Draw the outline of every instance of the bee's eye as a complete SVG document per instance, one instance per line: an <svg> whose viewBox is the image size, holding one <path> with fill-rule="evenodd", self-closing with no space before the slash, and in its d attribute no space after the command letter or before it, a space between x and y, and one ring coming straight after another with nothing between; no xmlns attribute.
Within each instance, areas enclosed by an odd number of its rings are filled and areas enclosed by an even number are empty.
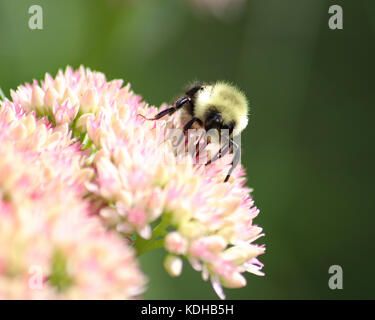
<svg viewBox="0 0 375 320"><path fill-rule="evenodd" d="M222 118L220 114L216 112L211 112L207 117L205 123L205 129L208 130L212 128L221 128L222 126Z"/></svg>

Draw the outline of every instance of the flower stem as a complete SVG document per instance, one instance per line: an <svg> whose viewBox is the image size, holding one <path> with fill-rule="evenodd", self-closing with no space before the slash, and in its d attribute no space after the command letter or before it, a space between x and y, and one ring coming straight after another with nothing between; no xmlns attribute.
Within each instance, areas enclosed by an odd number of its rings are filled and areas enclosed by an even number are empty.
<svg viewBox="0 0 375 320"><path fill-rule="evenodd" d="M139 236L137 238L134 244L134 248L135 248L137 252L137 256L139 256L149 251L160 248L164 246L164 238L163 236L167 233L166 229L169 224L169 223L168 219L162 219L160 223L156 226L152 233L152 238L148 240L144 239Z"/></svg>

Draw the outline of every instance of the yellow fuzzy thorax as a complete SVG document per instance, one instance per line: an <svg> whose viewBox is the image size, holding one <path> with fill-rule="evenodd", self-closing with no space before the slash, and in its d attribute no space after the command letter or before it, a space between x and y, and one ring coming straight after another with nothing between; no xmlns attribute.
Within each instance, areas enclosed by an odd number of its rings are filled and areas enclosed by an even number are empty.
<svg viewBox="0 0 375 320"><path fill-rule="evenodd" d="M222 82L218 82L214 84L205 86L202 90L197 93L194 112L196 117L200 119L205 119L206 113L210 108L214 108L221 113L224 123L228 123L234 120L235 126L233 132L234 136L238 135L247 125L248 121L248 103L244 94L235 87L229 84Z"/></svg>

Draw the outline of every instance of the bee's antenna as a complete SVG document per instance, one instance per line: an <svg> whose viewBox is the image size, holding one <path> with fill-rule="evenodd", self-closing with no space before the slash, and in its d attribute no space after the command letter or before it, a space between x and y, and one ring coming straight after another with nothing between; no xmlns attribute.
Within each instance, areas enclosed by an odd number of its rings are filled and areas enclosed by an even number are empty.
<svg viewBox="0 0 375 320"><path fill-rule="evenodd" d="M176 101L175 106L172 107L164 110L155 115L155 117L153 118L147 118L144 116L140 114L137 114L143 117L144 119L149 120L157 120L167 115L171 115L186 104L186 103L191 101L191 98L189 97L182 97L182 98Z"/></svg>
<svg viewBox="0 0 375 320"><path fill-rule="evenodd" d="M137 114L137 116L139 116L146 120L153 120L155 119L145 117L145 116L141 114Z"/></svg>

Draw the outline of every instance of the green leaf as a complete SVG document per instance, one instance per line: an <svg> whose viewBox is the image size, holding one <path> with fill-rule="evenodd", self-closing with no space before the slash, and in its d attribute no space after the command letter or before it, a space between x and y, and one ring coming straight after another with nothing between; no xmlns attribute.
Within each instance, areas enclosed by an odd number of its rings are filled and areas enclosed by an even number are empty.
<svg viewBox="0 0 375 320"><path fill-rule="evenodd" d="M56 287L58 291L63 291L70 287L74 282L73 278L68 274L67 267L67 261L64 253L59 249L57 249L54 253L52 260L52 272L50 277L48 281L49 281L52 286Z"/></svg>
<svg viewBox="0 0 375 320"><path fill-rule="evenodd" d="M1 88L0 89L0 99L4 101L6 98L6 97Z"/></svg>

